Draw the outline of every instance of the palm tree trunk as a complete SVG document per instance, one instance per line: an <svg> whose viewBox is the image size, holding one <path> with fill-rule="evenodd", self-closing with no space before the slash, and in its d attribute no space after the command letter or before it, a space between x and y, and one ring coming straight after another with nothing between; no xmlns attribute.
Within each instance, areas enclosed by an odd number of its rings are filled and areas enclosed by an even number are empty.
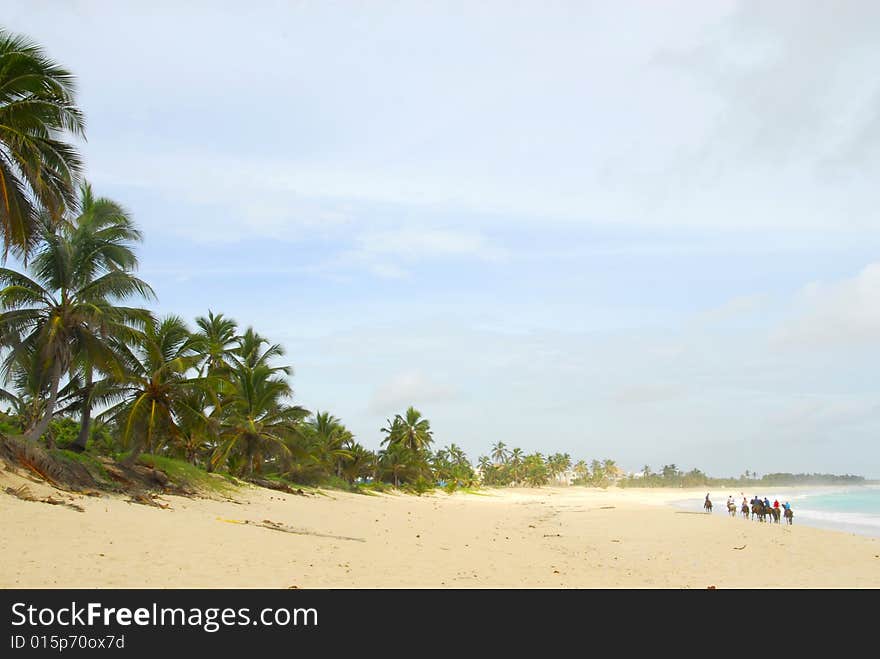
<svg viewBox="0 0 880 659"><path fill-rule="evenodd" d="M54 408L57 400L61 374L61 366L60 362L56 360L52 369L50 384L50 395L46 405L46 410L43 416L34 426L23 433L23 437L28 441L35 442L45 433L54 414Z"/></svg>
<svg viewBox="0 0 880 659"><path fill-rule="evenodd" d="M85 394L81 415L80 430L76 440L69 446L70 450L80 452L84 452L86 449L90 431L91 419L91 395L93 387L92 378L92 369L87 367L86 371Z"/></svg>
<svg viewBox="0 0 880 659"><path fill-rule="evenodd" d="M121 462L122 465L129 468L133 467L143 450L144 442L142 439L136 439L130 452Z"/></svg>

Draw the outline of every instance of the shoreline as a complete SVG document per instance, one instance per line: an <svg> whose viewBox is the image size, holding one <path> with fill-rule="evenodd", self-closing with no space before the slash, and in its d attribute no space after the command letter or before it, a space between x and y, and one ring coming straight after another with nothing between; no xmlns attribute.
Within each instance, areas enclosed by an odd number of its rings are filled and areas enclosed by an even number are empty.
<svg viewBox="0 0 880 659"><path fill-rule="evenodd" d="M763 488L759 495L769 495L771 499L778 498L781 503L786 500L791 501L795 513L794 524L867 537L880 538L880 520L866 513L848 513L841 511L824 511L812 509L806 499L814 499L818 496L849 493L861 490L880 490L880 486L872 484L865 485L825 485L788 487L784 486ZM670 498L668 504L681 509L696 506L701 509L705 491L690 487L688 493L694 496ZM732 494L737 503L738 517L742 493L719 491L718 495L712 494L713 514L728 517L725 504L727 495ZM749 500L754 494L746 495Z"/></svg>
<svg viewBox="0 0 880 659"><path fill-rule="evenodd" d="M6 558L0 572L1 588L708 588L880 588L880 540L798 525L759 525L670 507L670 498L691 492L622 489L558 488L488 490L479 494L460 493L419 496L395 494L364 495L333 491L305 497L256 488L241 488L233 499L162 496L167 509L130 503L117 496L90 497L53 491L84 508L84 512L15 498L2 491L20 477L0 472L0 514L11 531L0 536L0 550ZM46 493L55 489L25 481L35 492ZM772 567L766 570L754 570L755 559Z"/></svg>

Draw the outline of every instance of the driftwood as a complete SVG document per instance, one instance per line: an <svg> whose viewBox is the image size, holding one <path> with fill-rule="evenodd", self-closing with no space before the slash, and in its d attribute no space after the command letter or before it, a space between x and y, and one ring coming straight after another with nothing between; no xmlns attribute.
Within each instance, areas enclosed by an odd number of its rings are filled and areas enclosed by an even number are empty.
<svg viewBox="0 0 880 659"><path fill-rule="evenodd" d="M217 518L220 521L233 524L248 525L256 526L275 531L299 535L304 535L341 540L361 542L367 542L364 538L341 536L298 529L267 519L258 522L250 520L241 520Z"/></svg>
<svg viewBox="0 0 880 659"><path fill-rule="evenodd" d="M79 512L85 512L85 508L75 503L50 496L41 498L34 495L25 484L17 488L6 487L6 493L26 501L46 503L52 505L61 505L75 510Z"/></svg>
<svg viewBox="0 0 880 659"><path fill-rule="evenodd" d="M143 505L147 505L164 509L169 509L171 505L157 501L156 495L148 495L141 493L134 493L127 501L130 503L137 503Z"/></svg>
<svg viewBox="0 0 880 659"><path fill-rule="evenodd" d="M15 437L0 437L0 456L5 462L19 466L43 480L56 487L63 489L85 489L94 488L99 486L84 465L74 462L56 459L41 447L34 443Z"/></svg>
<svg viewBox="0 0 880 659"><path fill-rule="evenodd" d="M302 496L306 496L306 494L302 489L298 488L295 490L288 485L287 484L263 478L254 477L247 480L250 483L265 488L283 492Z"/></svg>

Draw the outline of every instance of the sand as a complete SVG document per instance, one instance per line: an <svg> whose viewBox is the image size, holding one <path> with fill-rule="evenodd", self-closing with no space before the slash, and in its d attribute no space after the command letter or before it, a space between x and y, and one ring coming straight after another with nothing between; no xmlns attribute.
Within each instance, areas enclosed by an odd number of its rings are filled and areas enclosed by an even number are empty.
<svg viewBox="0 0 880 659"><path fill-rule="evenodd" d="M765 524L700 513L705 491L561 488L487 490L484 494L380 495L371 496L330 491L302 497L256 488L237 490L234 500L164 496L167 510L128 502L121 496L91 497L61 493L4 471L0 476L0 587L83 588L201 587L332 588L786 588L880 588L880 539L806 527ZM23 501L4 492L25 482L39 496L53 494L84 507L85 512L44 503ZM693 497L693 511L671 507L669 501Z"/></svg>

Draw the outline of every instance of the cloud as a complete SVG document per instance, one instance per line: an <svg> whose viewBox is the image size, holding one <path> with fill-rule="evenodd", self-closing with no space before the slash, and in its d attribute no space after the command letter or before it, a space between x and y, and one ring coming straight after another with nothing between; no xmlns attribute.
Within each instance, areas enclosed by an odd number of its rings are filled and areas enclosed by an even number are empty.
<svg viewBox="0 0 880 659"><path fill-rule="evenodd" d="M448 386L433 381L418 371L408 371L397 374L389 381L377 388L372 397L369 404L369 411L379 414L390 414L399 412L410 405L419 406L427 403L448 402L456 399L458 395L456 390Z"/></svg>
<svg viewBox="0 0 880 659"><path fill-rule="evenodd" d="M25 7L14 12L14 22L31 26L78 75L83 85L83 101L92 118L87 149L90 175L105 186L137 186L180 204L177 216L153 220L179 232L292 239L300 232L324 230L341 222L367 235L387 229L345 212L346 203L400 205L418 214L444 208L453 221L462 212L493 214L495 225L519 224L538 230L549 223L648 227L771 228L842 232L857 226L875 233L876 177L831 175L878 164L869 151L878 134L875 108L880 81L871 64L880 54L872 29L878 9L862 2L846 4L688 3L686 10L672 12L650 3L629 7L561 4L548 8L474 2L454 12L435 5L340 7L318 4L227 7L206 17L204 11L157 5L152 13L126 7L100 13ZM221 44L236 42L243 19L262 30L245 59ZM180 48L143 60L159 30ZM199 221L190 206L216 208L210 219ZM77 37L92 29L111 39L93 43ZM257 101L271 88L271 103Z"/></svg>
<svg viewBox="0 0 880 659"><path fill-rule="evenodd" d="M701 324L717 324L734 322L753 315L767 305L769 298L768 294L758 293L756 294L737 296L718 306L699 312L696 316L697 322Z"/></svg>
<svg viewBox="0 0 880 659"><path fill-rule="evenodd" d="M854 277L835 282L814 282L801 289L795 297L788 316L774 332L772 342L779 346L824 347L853 347L867 345L875 345L880 334L880 263L870 263Z"/></svg>
<svg viewBox="0 0 880 659"><path fill-rule="evenodd" d="M818 432L839 435L844 429L849 430L854 426L867 425L872 428L878 425L880 409L880 399L876 396L836 397L826 396L803 396L794 399L768 415L768 423L773 425L779 432L784 432L796 438L813 435Z"/></svg>

